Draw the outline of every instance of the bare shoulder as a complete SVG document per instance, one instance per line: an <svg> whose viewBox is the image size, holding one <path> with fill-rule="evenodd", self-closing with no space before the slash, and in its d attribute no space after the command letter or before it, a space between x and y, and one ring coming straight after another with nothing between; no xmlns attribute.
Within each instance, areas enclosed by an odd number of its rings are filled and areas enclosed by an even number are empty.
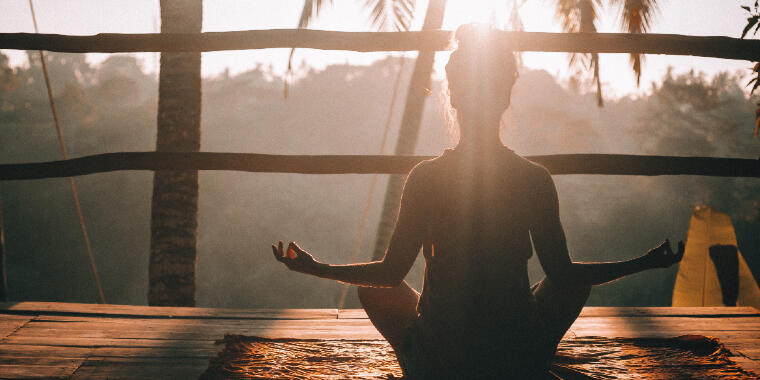
<svg viewBox="0 0 760 380"><path fill-rule="evenodd" d="M407 175L410 177L426 177L431 175L435 175L435 172L445 165L446 159L445 154L432 158L421 161L414 166Z"/></svg>
<svg viewBox="0 0 760 380"><path fill-rule="evenodd" d="M522 168L521 172L523 173L525 179L533 183L545 184L552 183L551 174L547 168L540 164L530 160L513 152L512 151L513 160L518 161L518 165Z"/></svg>

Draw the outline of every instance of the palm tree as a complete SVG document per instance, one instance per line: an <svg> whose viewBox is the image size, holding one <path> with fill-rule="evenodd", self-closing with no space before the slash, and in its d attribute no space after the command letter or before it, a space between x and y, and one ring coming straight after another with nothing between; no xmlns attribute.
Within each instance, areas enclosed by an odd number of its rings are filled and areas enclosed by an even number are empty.
<svg viewBox="0 0 760 380"><path fill-rule="evenodd" d="M193 170L179 171L160 170L155 172L152 199L148 305L175 306L195 306L198 196L198 172ZM160 64L156 151L177 151L196 152L200 150L201 82L201 52L184 53L161 53ZM202 24L202 0L161 0L161 33L200 33Z"/></svg>
<svg viewBox="0 0 760 380"><path fill-rule="evenodd" d="M603 4L602 0L556 0L555 7L555 13L557 18L562 24L565 33L588 32L596 32L596 24L599 9ZM629 33L645 33L649 30L653 16L657 10L657 0L609 0L609 5L619 7L621 11L622 28ZM578 54L574 53L570 55L570 67L579 67L589 69L593 72L593 79L597 89L597 101L599 106L603 106L603 100L601 84L599 73L599 58L597 53L587 54ZM639 54L631 54L631 64L636 77L637 85L640 84L643 56Z"/></svg>
<svg viewBox="0 0 760 380"><path fill-rule="evenodd" d="M596 28L595 23L597 18L598 8L601 4L601 0L557 0L556 5L556 16L562 24L563 30L567 33L592 33L596 32ZM599 69L599 58L597 53L585 54L578 54L574 53L570 55L570 68L581 65L593 71L593 76L597 89L597 101L599 106L603 106L603 102Z"/></svg>
<svg viewBox="0 0 760 380"><path fill-rule="evenodd" d="M433 69L435 51L420 51L416 60L408 90L405 107L395 149L395 155L409 155L414 154L424 106L430 86L430 79ZM378 227L372 259L377 260L383 257L388 246L395 224L399 206L401 193L406 175L390 175L388 183L380 221ZM447 0L430 0L423 24L422 30L441 29Z"/></svg>
<svg viewBox="0 0 760 380"><path fill-rule="evenodd" d="M412 21L415 8L415 0L365 0L365 8L370 9L370 23L372 28L379 31L385 30L400 31L407 31ZM326 5L332 5L334 0L305 0L298 24L299 29L308 27L314 18L323 10ZM292 48L290 52L284 84L284 97L287 98L289 94L289 80L292 75L292 63L294 54L296 49Z"/></svg>

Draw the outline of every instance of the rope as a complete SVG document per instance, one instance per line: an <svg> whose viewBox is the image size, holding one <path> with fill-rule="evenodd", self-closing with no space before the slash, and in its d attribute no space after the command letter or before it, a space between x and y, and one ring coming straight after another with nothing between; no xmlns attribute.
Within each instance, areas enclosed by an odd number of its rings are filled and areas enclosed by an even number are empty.
<svg viewBox="0 0 760 380"><path fill-rule="evenodd" d="M73 197L78 218L81 230L88 255L89 261L95 280L99 296L100 303L105 304L105 299L92 250L76 187L73 177L69 177L69 182ZM64 161L69 158L66 149L52 90L43 50L38 50L44 77L49 101L53 117L58 139ZM34 27L35 33L39 33L35 12L34 11L33 0L29 0L29 4Z"/></svg>
<svg viewBox="0 0 760 380"><path fill-rule="evenodd" d="M361 243L368 218L369 211L375 191L378 175L374 174L372 177L370 188L360 224L360 226L352 255L351 262L355 262L357 260ZM383 154L387 139L400 82L403 71L403 67L406 60L403 56L399 65L388 112L387 112L384 130L378 154ZM344 284L341 293L337 309L343 309L349 288L349 284Z"/></svg>

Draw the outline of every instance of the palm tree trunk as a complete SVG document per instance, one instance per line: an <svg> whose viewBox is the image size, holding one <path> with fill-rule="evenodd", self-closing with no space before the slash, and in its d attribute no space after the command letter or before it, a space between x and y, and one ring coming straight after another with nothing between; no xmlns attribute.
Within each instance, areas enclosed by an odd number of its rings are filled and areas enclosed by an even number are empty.
<svg viewBox="0 0 760 380"><path fill-rule="evenodd" d="M403 116L395 151L395 155L409 155L414 154L425 102L430 86L430 79L433 69L435 51L420 51L416 60L409 87ZM378 229L374 252L372 258L377 260L383 257L386 250L395 225L401 193L406 175L390 175ZM422 30L441 29L446 6L446 0L430 0L423 25Z"/></svg>
<svg viewBox="0 0 760 380"><path fill-rule="evenodd" d="M158 306L195 306L198 196L198 172L194 170L172 171L160 170L155 172L152 202L148 304ZM169 151L198 152L200 147L201 87L201 52L183 53L162 53L160 59L159 95L156 151ZM161 33L200 33L202 25L202 0L161 0Z"/></svg>

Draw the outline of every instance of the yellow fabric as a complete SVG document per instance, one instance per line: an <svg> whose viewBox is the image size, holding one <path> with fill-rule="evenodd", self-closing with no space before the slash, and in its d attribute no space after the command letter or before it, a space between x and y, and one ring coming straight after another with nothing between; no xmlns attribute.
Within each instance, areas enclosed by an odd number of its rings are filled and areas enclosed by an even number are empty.
<svg viewBox="0 0 760 380"><path fill-rule="evenodd" d="M717 244L738 246L733 225L728 215L714 210L707 206L697 207L692 215L690 222L684 256L680 264L674 288L672 302L672 306L723 306L722 293L715 266L709 256L709 247ZM738 261L739 289L737 306L751 306L760 309L760 289L741 254L737 249Z"/></svg>

